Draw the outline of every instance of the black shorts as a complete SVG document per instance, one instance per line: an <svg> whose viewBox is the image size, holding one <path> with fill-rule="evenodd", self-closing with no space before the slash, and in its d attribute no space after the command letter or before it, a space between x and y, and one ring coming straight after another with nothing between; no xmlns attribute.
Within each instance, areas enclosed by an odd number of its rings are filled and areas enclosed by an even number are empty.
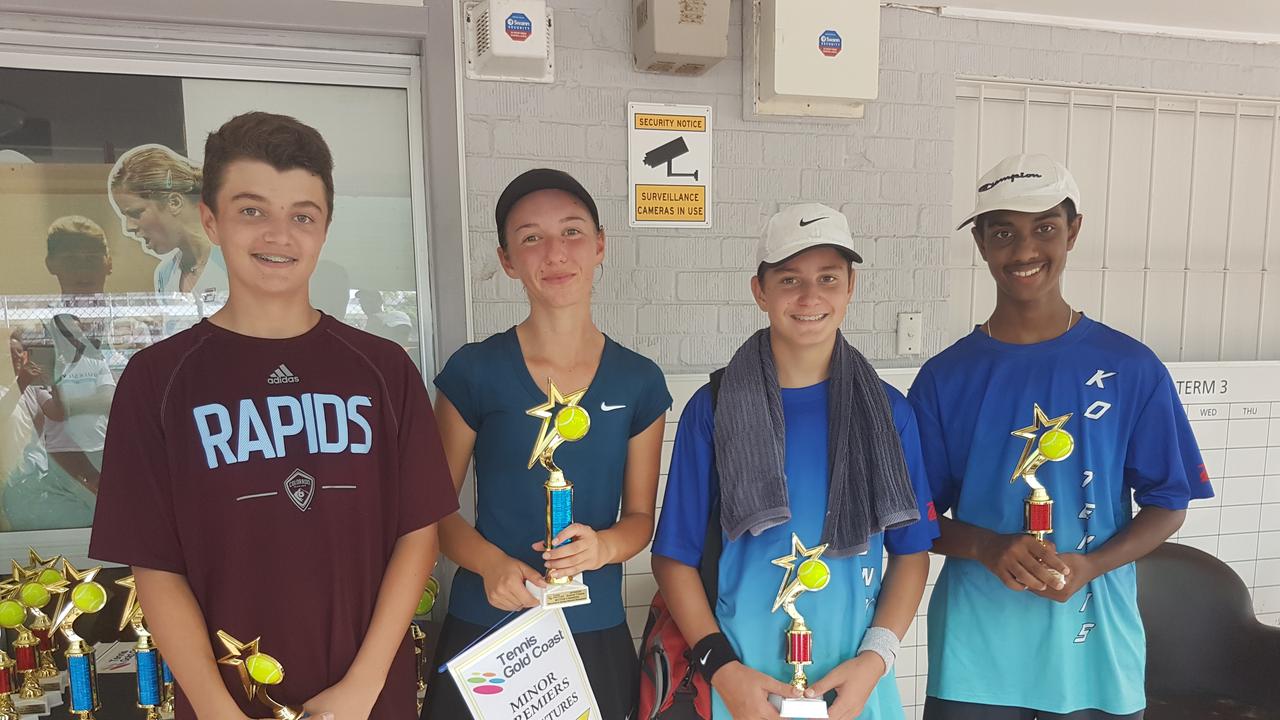
<svg viewBox="0 0 1280 720"><path fill-rule="evenodd" d="M1017 707L997 706L946 700L927 696L923 713L923 720L1127 720L1142 720L1145 711L1124 715L1116 715L1097 710L1088 709L1062 714Z"/></svg>
<svg viewBox="0 0 1280 720"><path fill-rule="evenodd" d="M628 720L635 712L638 698L639 672L638 656L627 625L623 624L599 631L574 633L573 637L584 665L603 720ZM459 653L489 628L462 621L452 616L446 616L431 665L424 670L428 679L428 688L421 716L422 720L467 720L471 715L452 678L447 671L439 673L438 668Z"/></svg>

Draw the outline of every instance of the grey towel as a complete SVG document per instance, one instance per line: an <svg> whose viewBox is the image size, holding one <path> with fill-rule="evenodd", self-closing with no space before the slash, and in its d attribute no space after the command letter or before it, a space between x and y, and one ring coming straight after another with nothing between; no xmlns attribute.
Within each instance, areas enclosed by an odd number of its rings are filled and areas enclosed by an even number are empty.
<svg viewBox="0 0 1280 720"><path fill-rule="evenodd" d="M828 462L829 478L828 505L821 542L829 543L828 554L839 558L866 551L870 536L885 529L903 526L919 520L919 513L888 400L881 381L869 362L838 333L831 360L828 390ZM784 467L785 431L781 394L767 329L762 329L745 342L727 366L714 412L714 446L720 485L722 527L731 541L750 531L754 536L791 518Z"/></svg>

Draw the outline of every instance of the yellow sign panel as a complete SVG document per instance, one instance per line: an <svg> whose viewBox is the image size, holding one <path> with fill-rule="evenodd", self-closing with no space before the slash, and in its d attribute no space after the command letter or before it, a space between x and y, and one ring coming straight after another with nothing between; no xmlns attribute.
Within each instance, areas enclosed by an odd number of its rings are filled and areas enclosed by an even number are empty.
<svg viewBox="0 0 1280 720"><path fill-rule="evenodd" d="M634 122L636 130L664 130L690 132L706 132L707 118L703 116L642 113L636 113Z"/></svg>
<svg viewBox="0 0 1280 720"><path fill-rule="evenodd" d="M635 217L637 221L655 221L700 223L706 221L706 188L702 185L642 185L636 185L635 196Z"/></svg>

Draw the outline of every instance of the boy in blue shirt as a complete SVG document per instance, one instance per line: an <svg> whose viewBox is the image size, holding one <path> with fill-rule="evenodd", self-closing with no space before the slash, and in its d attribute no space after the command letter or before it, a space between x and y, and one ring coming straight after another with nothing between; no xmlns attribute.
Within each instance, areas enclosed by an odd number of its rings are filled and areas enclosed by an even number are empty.
<svg viewBox="0 0 1280 720"><path fill-rule="evenodd" d="M936 509L952 516L939 518L941 533L932 550L948 557L931 598L929 610L929 673L925 720L994 720L1140 718L1144 708L1145 638L1137 606L1134 561L1152 551L1181 526L1189 500L1213 495L1201 456L1167 370L1150 348L1072 309L1061 294L1061 276L1082 224L1079 189L1067 168L1044 155L1014 155L1002 161L978 181L976 208L965 221L998 286L996 307L988 321L925 364L910 390ZM1041 467L1036 477L1052 498L1052 532L1043 542L1025 532L1024 502L1030 488L1016 470L1047 431L1058 426L1075 440L1071 454ZM1133 516L1130 498L1142 508Z"/></svg>
<svg viewBox="0 0 1280 720"><path fill-rule="evenodd" d="M685 407L677 433L662 511L652 551L654 572L673 618L692 647L697 668L713 688L712 717L716 720L777 719L779 715L768 696L795 697L803 693L787 683L793 672L786 662L787 614L773 611L775 590L795 549L792 538L810 550L824 543L830 581L821 592L803 594L794 605L813 634L813 663L804 670L810 679L805 698L828 697L831 718L902 718L902 707L891 664L917 609L928 573L928 549L937 532L914 417L903 395L884 383L838 331L854 289L853 262L859 262L844 215L828 207L811 203L785 209L771 218L760 243L751 291L770 323L740 348L724 372L714 404L709 385L699 390ZM724 543L719 558L703 555L708 523L717 502ZM718 596L711 607L696 569L705 561L718 563ZM885 549L891 554L887 571L881 566Z"/></svg>

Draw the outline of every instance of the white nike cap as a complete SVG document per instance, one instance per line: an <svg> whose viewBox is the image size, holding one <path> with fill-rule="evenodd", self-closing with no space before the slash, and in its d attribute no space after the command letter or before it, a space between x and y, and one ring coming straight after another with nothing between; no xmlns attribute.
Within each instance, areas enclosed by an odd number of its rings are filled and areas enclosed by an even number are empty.
<svg viewBox="0 0 1280 720"><path fill-rule="evenodd" d="M764 263L777 263L809 248L825 245L834 246L854 262L863 263L860 254L854 249L847 219L844 214L825 205L816 203L807 203L788 207L773 215L766 224L757 247L757 267Z"/></svg>
<svg viewBox="0 0 1280 720"><path fill-rule="evenodd" d="M1039 154L1032 155L1018 154L1006 157L979 179L975 197L975 208L957 227L959 231L983 213L998 210L1008 210L1022 212L1040 212L1052 208L1067 199L1072 201L1077 211L1081 211L1080 192L1075 180L1067 168L1047 155Z"/></svg>

